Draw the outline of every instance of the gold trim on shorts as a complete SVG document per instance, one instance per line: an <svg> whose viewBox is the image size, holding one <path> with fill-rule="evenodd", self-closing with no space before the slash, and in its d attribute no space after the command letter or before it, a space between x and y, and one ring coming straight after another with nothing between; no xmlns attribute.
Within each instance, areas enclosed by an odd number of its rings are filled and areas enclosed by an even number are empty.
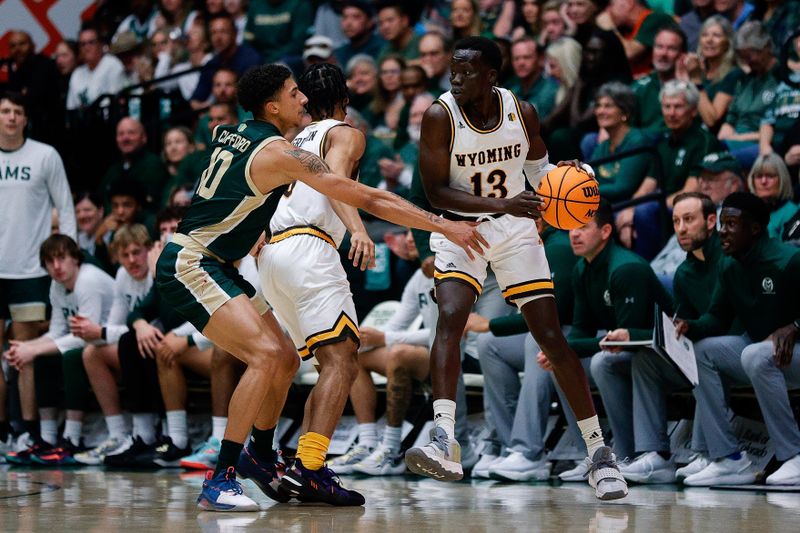
<svg viewBox="0 0 800 533"><path fill-rule="evenodd" d="M326 242L335 248L337 248L335 242L331 236L323 230L314 226L294 226L275 233L269 238L269 244L274 244L296 235L310 235L318 238Z"/></svg>
<svg viewBox="0 0 800 533"><path fill-rule="evenodd" d="M536 280L532 280L512 285L503 290L502 294L508 304L514 300L525 297L531 297L550 296L554 295L554 282L550 279L540 279Z"/></svg>
<svg viewBox="0 0 800 533"><path fill-rule="evenodd" d="M343 310L334 326L327 330L313 334L306 338L306 345L309 353L313 353L318 347L338 341L348 336L360 344L358 328L355 322Z"/></svg>
<svg viewBox="0 0 800 533"><path fill-rule="evenodd" d="M482 286L477 280L477 279L463 272L453 270L447 271L442 271L435 267L434 278L436 283L450 279L463 282L467 284L476 292L479 297L482 292Z"/></svg>

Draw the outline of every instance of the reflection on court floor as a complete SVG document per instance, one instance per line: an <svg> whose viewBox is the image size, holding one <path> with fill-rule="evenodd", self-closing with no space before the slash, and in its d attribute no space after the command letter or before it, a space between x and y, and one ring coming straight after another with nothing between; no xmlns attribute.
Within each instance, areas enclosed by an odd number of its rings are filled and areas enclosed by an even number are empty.
<svg viewBox="0 0 800 533"><path fill-rule="evenodd" d="M117 532L136 533L143 531L210 531L348 532L449 533L538 531L563 533L583 531L598 532L721 531L725 533L740 531L796 531L800 522L800 493L773 493L695 489L676 490L673 486L632 487L629 497L616 503L597 502L590 487L581 483L556 485L547 483L514 484L489 481L446 483L413 477L377 478L346 477L345 483L366 495L368 504L362 508L340 508L303 504L275 504L260 493L250 482L245 482L246 493L257 498L263 509L257 513L230 514L198 512L194 504L203 476L166 470L145 473L105 471L101 469L43 470L10 469L5 465L0 468L0 532L61 531Z"/></svg>

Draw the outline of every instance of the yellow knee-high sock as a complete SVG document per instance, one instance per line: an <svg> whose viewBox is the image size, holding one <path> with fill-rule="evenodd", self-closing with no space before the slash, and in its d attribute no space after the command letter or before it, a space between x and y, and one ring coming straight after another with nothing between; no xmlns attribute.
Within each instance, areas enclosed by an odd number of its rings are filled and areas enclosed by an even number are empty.
<svg viewBox="0 0 800 533"><path fill-rule="evenodd" d="M330 439L319 433L309 432L299 438L296 457L300 459L304 467L310 470L318 470L324 463L330 443Z"/></svg>

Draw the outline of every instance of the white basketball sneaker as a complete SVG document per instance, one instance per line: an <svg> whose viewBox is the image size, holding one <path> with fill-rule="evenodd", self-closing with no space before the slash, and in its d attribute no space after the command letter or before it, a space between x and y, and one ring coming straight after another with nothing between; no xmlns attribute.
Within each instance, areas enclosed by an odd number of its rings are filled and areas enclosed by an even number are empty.
<svg viewBox="0 0 800 533"><path fill-rule="evenodd" d="M472 469L471 477L475 478L490 479L490 470L493 465L504 459L504 457L486 453L480 456L479 460Z"/></svg>
<svg viewBox="0 0 800 533"><path fill-rule="evenodd" d="M383 444L379 444L373 452L363 460L352 467L352 472L366 474L374 476L400 475L405 473L406 469L406 465L403 460L403 456Z"/></svg>
<svg viewBox="0 0 800 533"><path fill-rule="evenodd" d="M349 474L353 472L354 465L364 460L372 453L373 449L359 444L354 444L346 453L327 462L327 466L332 469L338 474Z"/></svg>
<svg viewBox="0 0 800 533"><path fill-rule="evenodd" d="M516 451L512 451L509 455L502 460L492 465L489 469L490 478L508 481L540 481L547 480L550 475L551 466L546 460L542 459L535 461L529 459L520 452Z"/></svg>
<svg viewBox="0 0 800 533"><path fill-rule="evenodd" d="M627 465L622 466L620 469L625 479L639 483L649 483L653 484L664 483L674 483L676 479L676 471L674 462L671 458L668 460L663 458L658 452L652 451L640 455Z"/></svg>
<svg viewBox="0 0 800 533"><path fill-rule="evenodd" d="M725 458L711 462L708 466L701 471L687 477L683 481L684 485L693 486L734 485L743 485L755 483L755 474L752 470L752 463L747 457L746 453L742 451L741 456L738 460Z"/></svg>
<svg viewBox="0 0 800 533"><path fill-rule="evenodd" d="M685 466L676 470L676 475L677 479L684 479L705 469L711 462L707 456L698 453L694 455L691 461Z"/></svg>
<svg viewBox="0 0 800 533"><path fill-rule="evenodd" d="M453 481L463 479L463 469L461 463L461 447L457 440L448 438L445 430L440 427L434 427L430 432L430 442L422 447L412 448L407 451L405 457L406 466L414 473L443 481Z"/></svg>
<svg viewBox="0 0 800 533"><path fill-rule="evenodd" d="M620 472L614 455L609 447L605 446L596 450L591 460L587 456L586 461L588 469L587 475L590 486L594 488L596 497L601 500L613 500L625 497L628 493L628 488L624 477Z"/></svg>

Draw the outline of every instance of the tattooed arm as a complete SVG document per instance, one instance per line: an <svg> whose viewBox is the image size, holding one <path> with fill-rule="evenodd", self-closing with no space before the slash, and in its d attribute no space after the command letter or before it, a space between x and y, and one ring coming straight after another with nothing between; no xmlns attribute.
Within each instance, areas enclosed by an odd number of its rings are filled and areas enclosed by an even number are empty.
<svg viewBox="0 0 800 533"><path fill-rule="evenodd" d="M450 240L465 249L471 258L473 249L481 254L486 242L473 225L445 220L418 208L393 193L372 188L331 172L327 164L314 154L297 148L288 144L275 147L270 153L269 163L255 168L253 172L278 172L286 176L286 182L293 180L301 181L325 195L331 198L364 210L374 215L399 225L442 233Z"/></svg>

